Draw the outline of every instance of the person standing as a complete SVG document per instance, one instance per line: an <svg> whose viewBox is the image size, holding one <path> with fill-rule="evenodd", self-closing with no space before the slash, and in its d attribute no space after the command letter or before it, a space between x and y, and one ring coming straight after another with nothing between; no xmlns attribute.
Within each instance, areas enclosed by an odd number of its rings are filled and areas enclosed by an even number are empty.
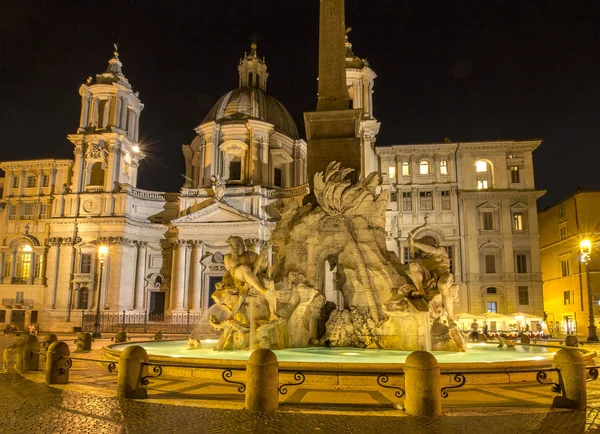
<svg viewBox="0 0 600 434"><path fill-rule="evenodd" d="M479 333L479 324L478 324L476 319L475 318L473 322L471 325L471 335L472 341L477 341Z"/></svg>

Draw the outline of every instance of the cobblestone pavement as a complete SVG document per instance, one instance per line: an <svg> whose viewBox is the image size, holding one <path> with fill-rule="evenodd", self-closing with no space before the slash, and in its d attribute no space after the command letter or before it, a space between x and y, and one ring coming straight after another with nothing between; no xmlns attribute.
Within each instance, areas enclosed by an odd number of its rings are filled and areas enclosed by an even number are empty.
<svg viewBox="0 0 600 434"><path fill-rule="evenodd" d="M280 433L362 433L480 433L544 433L600 433L600 380L588 384L589 408L585 411L559 411L550 409L551 394L540 396L537 405L525 407L525 402L514 401L511 407L493 407L472 392L463 391L466 397L457 401L468 405L444 405L444 416L439 418L420 418L408 416L401 411L385 407L348 405L344 407L310 406L293 404L283 405L275 412L253 414L241 409L243 403L238 396L225 408L211 408L193 400L169 400L176 405L148 401L119 399L114 396L114 376L106 375L106 381L96 375L107 370L97 367L86 385L83 371L77 375L79 384L70 384L61 388L48 386L39 381L33 381L14 373L0 373L0 433L259 433L263 434ZM514 393L514 388L504 386L482 391L484 399L492 400L494 395ZM530 397L540 393L536 390L523 390L524 384L519 390ZM0 339L0 350L5 342Z"/></svg>
<svg viewBox="0 0 600 434"><path fill-rule="evenodd" d="M204 433L356 433L360 434L395 432L422 433L569 433L600 432L596 423L600 423L597 408L586 411L506 413L501 410L487 409L488 413L459 414L436 418L420 418L405 416L400 412L382 411L378 414L372 410L361 416L358 411L347 413L316 411L307 412L292 408L284 408L276 412L251 414L243 410L215 409L155 404L141 401L102 397L56 389L43 384L30 382L17 374L5 373L0 375L0 410L4 416L0 419L0 432L5 433Z"/></svg>

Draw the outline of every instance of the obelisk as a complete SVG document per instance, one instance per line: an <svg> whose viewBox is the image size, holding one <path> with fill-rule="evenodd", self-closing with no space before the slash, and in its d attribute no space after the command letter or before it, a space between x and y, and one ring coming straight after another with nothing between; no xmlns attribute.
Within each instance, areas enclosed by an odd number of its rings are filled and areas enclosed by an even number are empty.
<svg viewBox="0 0 600 434"><path fill-rule="evenodd" d="M325 170L331 161L340 161L344 167L355 169L354 178L360 174L361 164L359 129L362 110L349 108L350 100L347 89L346 78L346 61L344 0L320 0L319 70L317 111L304 113L307 141L307 179L312 189L314 174Z"/></svg>

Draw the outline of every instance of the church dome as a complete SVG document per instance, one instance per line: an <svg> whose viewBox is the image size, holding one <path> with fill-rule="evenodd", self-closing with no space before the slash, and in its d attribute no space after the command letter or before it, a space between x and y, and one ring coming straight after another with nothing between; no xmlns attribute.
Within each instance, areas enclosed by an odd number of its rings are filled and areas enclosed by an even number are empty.
<svg viewBox="0 0 600 434"><path fill-rule="evenodd" d="M250 119L258 119L273 124L275 128L295 139L299 138L297 127L291 116L284 106L276 99L268 94L261 88L245 86L229 92L222 96L203 119L202 124L210 121L221 122L229 120Z"/></svg>

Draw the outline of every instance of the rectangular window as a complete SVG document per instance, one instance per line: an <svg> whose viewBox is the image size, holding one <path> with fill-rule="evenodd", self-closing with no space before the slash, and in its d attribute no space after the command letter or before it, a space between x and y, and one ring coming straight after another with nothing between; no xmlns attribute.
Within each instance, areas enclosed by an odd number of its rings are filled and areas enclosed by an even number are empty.
<svg viewBox="0 0 600 434"><path fill-rule="evenodd" d="M477 185L477 189L481 190L484 189L488 189L488 181L484 179L485 180L478 180Z"/></svg>
<svg viewBox="0 0 600 434"><path fill-rule="evenodd" d="M48 187L49 183L49 175L47 175L43 174L42 176L41 174L41 186L44 187Z"/></svg>
<svg viewBox="0 0 600 434"><path fill-rule="evenodd" d="M525 254L517 254L516 257L516 272L519 273L526 273L528 272L527 261L527 255Z"/></svg>
<svg viewBox="0 0 600 434"><path fill-rule="evenodd" d="M34 215L34 205L36 204L27 202L22 204L21 213L21 218L24 220L32 220Z"/></svg>
<svg viewBox="0 0 600 434"><path fill-rule="evenodd" d="M424 175L430 174L429 173L429 162L425 160L424 160L419 163L419 174Z"/></svg>
<svg viewBox="0 0 600 434"><path fill-rule="evenodd" d="M403 201L403 211L412 211L412 197L411 192L404 192L402 193Z"/></svg>
<svg viewBox="0 0 600 434"><path fill-rule="evenodd" d="M493 301L489 301L488 303L487 301L487 312L497 313L497 302Z"/></svg>
<svg viewBox="0 0 600 434"><path fill-rule="evenodd" d="M229 173L229 179L232 180L241 180L241 161L232 161L230 162Z"/></svg>
<svg viewBox="0 0 600 434"><path fill-rule="evenodd" d="M449 261L449 269L451 273L454 273L454 251L453 246L445 246L446 251L448 255Z"/></svg>
<svg viewBox="0 0 600 434"><path fill-rule="evenodd" d="M397 193L396 191L392 191L390 195L390 203L396 203L397 201Z"/></svg>
<svg viewBox="0 0 600 434"><path fill-rule="evenodd" d="M560 261L561 269L561 276L564 277L570 275L570 267L569 260L562 260Z"/></svg>
<svg viewBox="0 0 600 434"><path fill-rule="evenodd" d="M496 256L492 254L488 254L484 256L485 264L485 273L488 274L495 274L496 272Z"/></svg>
<svg viewBox="0 0 600 434"><path fill-rule="evenodd" d="M446 160L442 160L440 163L440 174L443 175L447 175L448 173L448 169L447 162Z"/></svg>
<svg viewBox="0 0 600 434"><path fill-rule="evenodd" d="M13 176L12 183L12 188L18 188L19 186L19 177L15 176Z"/></svg>
<svg viewBox="0 0 600 434"><path fill-rule="evenodd" d="M44 256L41 254L35 256L35 264L34 277L38 278L42 278L44 276L42 275Z"/></svg>
<svg viewBox="0 0 600 434"><path fill-rule="evenodd" d="M6 322L6 310L0 310L0 323L2 323Z"/></svg>
<svg viewBox="0 0 600 434"><path fill-rule="evenodd" d="M10 204L9 207L9 220L14 220L16 219L17 209L17 205L15 204Z"/></svg>
<svg viewBox="0 0 600 434"><path fill-rule="evenodd" d="M514 212L513 215L512 219L513 225L513 231L523 231L524 229L524 216L522 212Z"/></svg>
<svg viewBox="0 0 600 434"><path fill-rule="evenodd" d="M38 321L38 311L36 310L32 310L30 313L30 324L36 324Z"/></svg>
<svg viewBox="0 0 600 434"><path fill-rule="evenodd" d="M282 169L280 168L274 168L274 185L278 187L282 187ZM235 179L239 179L239 177Z"/></svg>
<svg viewBox="0 0 600 434"><path fill-rule="evenodd" d="M573 298L573 294L572 291L568 290L565 290L563 294L563 304L566 305L572 304L574 302Z"/></svg>
<svg viewBox="0 0 600 434"><path fill-rule="evenodd" d="M482 215L482 226L483 230L494 230L494 213L492 212L483 212Z"/></svg>
<svg viewBox="0 0 600 434"><path fill-rule="evenodd" d="M391 166L388 169L388 178L391 179L395 179L396 177L396 171L395 167Z"/></svg>
<svg viewBox="0 0 600 434"><path fill-rule="evenodd" d="M442 210L450 210L451 208L451 204L450 191L448 190L444 190L442 191L441 192L441 206Z"/></svg>
<svg viewBox="0 0 600 434"><path fill-rule="evenodd" d="M510 166L511 179L511 183L520 183L520 176L519 167L517 166Z"/></svg>
<svg viewBox="0 0 600 434"><path fill-rule="evenodd" d="M80 272L86 274L87 274L91 273L92 261L92 254L88 253L85 253L81 254L81 259Z"/></svg>
<svg viewBox="0 0 600 434"><path fill-rule="evenodd" d="M47 218L47 211L48 207L47 204L40 204L38 217L41 219L43 219Z"/></svg>
<svg viewBox="0 0 600 434"><path fill-rule="evenodd" d="M403 261L406 266L409 263L410 257L409 247L403 247Z"/></svg>
<svg viewBox="0 0 600 434"><path fill-rule="evenodd" d="M419 193L420 201L420 210L423 211L428 211L433 210L433 199L432 192L428 191L424 192L423 191Z"/></svg>
<svg viewBox="0 0 600 434"><path fill-rule="evenodd" d="M559 218L564 218L565 216L564 204L560 204L559 206L558 215L559 213Z"/></svg>
<svg viewBox="0 0 600 434"><path fill-rule="evenodd" d="M216 289L216 284L220 282L222 280L223 276L209 276L208 288L209 292L209 306L211 306L215 304L215 302L212 297L212 295Z"/></svg>
<svg viewBox="0 0 600 434"><path fill-rule="evenodd" d="M497 294L497 288L493 287L489 287L486 292L488 293L486 294Z"/></svg>
<svg viewBox="0 0 600 434"><path fill-rule="evenodd" d="M560 240L563 240L567 238L567 230L566 226L563 226L559 228L559 232Z"/></svg>
<svg viewBox="0 0 600 434"><path fill-rule="evenodd" d="M27 182L26 186L27 188L31 188L36 186L36 183L37 177L33 175L31 175L27 177Z"/></svg>
<svg viewBox="0 0 600 434"><path fill-rule="evenodd" d="M18 304L23 304L24 302L24 292L18 291L20 292L16 292L15 301Z"/></svg>
<svg viewBox="0 0 600 434"><path fill-rule="evenodd" d="M520 305L529 305L529 296L528 287L526 286L518 286L519 302Z"/></svg>
<svg viewBox="0 0 600 434"><path fill-rule="evenodd" d="M405 176L409 176L410 174L409 163L407 162L403 162L402 165L402 175Z"/></svg>

